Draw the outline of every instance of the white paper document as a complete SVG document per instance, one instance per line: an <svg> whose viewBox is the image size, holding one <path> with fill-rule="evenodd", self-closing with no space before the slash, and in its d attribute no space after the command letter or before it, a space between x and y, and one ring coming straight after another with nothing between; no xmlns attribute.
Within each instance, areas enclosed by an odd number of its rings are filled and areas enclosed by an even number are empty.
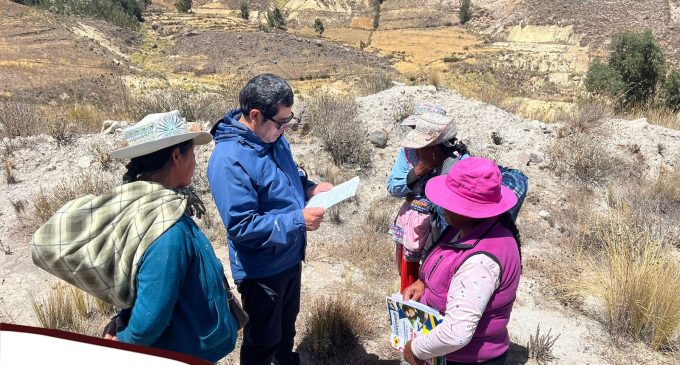
<svg viewBox="0 0 680 365"><path fill-rule="evenodd" d="M320 207L327 209L344 200L355 196L360 180L358 176L336 186L330 191L321 193L311 198L306 206L307 208Z"/></svg>

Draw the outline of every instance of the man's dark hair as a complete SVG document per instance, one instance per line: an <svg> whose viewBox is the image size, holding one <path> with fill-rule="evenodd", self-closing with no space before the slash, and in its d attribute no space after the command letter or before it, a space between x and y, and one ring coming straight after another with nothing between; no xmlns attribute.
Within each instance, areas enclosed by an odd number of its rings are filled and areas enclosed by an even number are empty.
<svg viewBox="0 0 680 365"><path fill-rule="evenodd" d="M294 96L291 88L285 80L278 76L271 74L261 74L251 79L239 93L240 110L247 119L251 110L256 109L261 111L267 119L275 116L278 112L280 105L291 107L294 102Z"/></svg>

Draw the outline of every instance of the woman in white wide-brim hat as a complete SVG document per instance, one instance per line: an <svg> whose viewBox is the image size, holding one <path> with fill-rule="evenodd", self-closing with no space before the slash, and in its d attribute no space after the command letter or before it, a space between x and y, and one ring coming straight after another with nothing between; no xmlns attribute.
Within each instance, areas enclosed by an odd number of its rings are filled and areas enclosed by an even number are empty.
<svg viewBox="0 0 680 365"><path fill-rule="evenodd" d="M128 145L111 153L113 158L130 159L121 186L98 197L88 196L66 203L33 237L33 260L38 266L101 299L123 309L105 329L105 338L175 351L215 362L234 350L238 327L237 320L230 311L228 301L230 293L224 279L223 268L207 238L192 219L191 214L200 217L204 211L202 203L189 188L196 162L193 146L211 143L212 137L198 127L184 121L178 110L148 115L135 125L123 130ZM66 271L63 267L78 268Z"/></svg>
<svg viewBox="0 0 680 365"><path fill-rule="evenodd" d="M192 219L185 213L147 249L142 257L137 279L137 296L132 307L127 327L117 333L118 341L148 345L186 353L212 361L217 361L233 350L236 336L236 324L229 311L223 280L223 267L215 255L211 244ZM196 162L193 146L210 143L213 139L209 134L183 121L178 110L167 113L151 114L124 132L130 146L112 152L112 158L130 158L124 178L125 183L144 181L160 184L169 189L181 189L190 186Z"/></svg>

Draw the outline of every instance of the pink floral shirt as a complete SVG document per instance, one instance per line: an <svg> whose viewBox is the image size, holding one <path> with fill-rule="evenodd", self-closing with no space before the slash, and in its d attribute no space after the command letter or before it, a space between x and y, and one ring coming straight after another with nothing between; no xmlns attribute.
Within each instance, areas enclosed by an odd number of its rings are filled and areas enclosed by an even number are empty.
<svg viewBox="0 0 680 365"><path fill-rule="evenodd" d="M444 321L437 326L431 333L414 339L412 343L412 350L415 356L420 359L429 359L456 351L467 345L475 332L477 325L491 297L500 284L500 267L496 262L486 255L476 255L474 260L470 258L462 264L456 273L449 287Z"/></svg>

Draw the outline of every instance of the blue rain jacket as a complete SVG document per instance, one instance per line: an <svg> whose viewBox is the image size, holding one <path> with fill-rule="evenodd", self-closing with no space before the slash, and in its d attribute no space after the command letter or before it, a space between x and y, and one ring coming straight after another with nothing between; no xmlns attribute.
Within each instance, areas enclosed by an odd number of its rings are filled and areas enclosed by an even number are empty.
<svg viewBox="0 0 680 365"><path fill-rule="evenodd" d="M288 269L304 260L306 244L306 230L302 211L305 205L305 191L315 184L301 174L292 156L289 144L283 136L271 144L265 143L252 131L238 121L241 115L240 110L232 110L213 127L212 133L216 144L208 164L207 175L215 203L226 228L232 274L235 281L273 276Z"/></svg>

